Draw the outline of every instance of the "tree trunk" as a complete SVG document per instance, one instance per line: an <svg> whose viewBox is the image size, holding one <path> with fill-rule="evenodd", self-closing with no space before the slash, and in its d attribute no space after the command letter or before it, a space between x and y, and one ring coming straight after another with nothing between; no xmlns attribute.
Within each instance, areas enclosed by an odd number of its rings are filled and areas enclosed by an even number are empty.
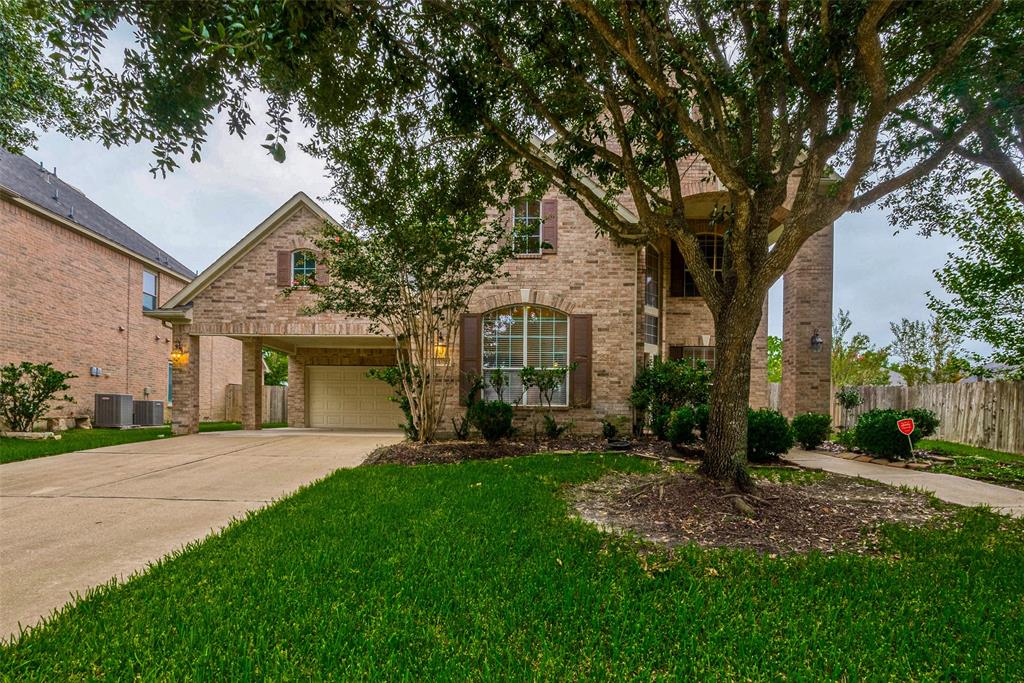
<svg viewBox="0 0 1024 683"><path fill-rule="evenodd" d="M718 316L715 325L716 359L709 404L708 433L705 445L705 454L701 470L706 475L714 479L734 482L741 490L749 490L753 485L746 467L748 408L749 404L751 351L752 343L760 322L762 308L759 304L742 306L730 305Z"/></svg>

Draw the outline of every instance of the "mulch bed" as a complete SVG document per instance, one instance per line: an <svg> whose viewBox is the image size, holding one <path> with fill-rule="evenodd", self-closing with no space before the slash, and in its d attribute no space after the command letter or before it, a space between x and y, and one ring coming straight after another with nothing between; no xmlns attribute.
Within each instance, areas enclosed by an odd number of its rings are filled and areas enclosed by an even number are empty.
<svg viewBox="0 0 1024 683"><path fill-rule="evenodd" d="M917 527L950 514L931 507L926 496L834 475L812 483L787 483L759 482L755 494L741 496L733 488L693 474L674 472L652 475L628 475L617 473L573 489L569 495L580 517L610 532L631 531L646 540L672 547L689 543L707 547L743 548L773 555L810 552L878 554L878 525L889 521Z"/></svg>
<svg viewBox="0 0 1024 683"><path fill-rule="evenodd" d="M600 437L580 436L569 436L536 442L531 439L498 442L492 445L480 440L452 441L439 441L428 444L405 442L381 447L372 452L362 464L366 465L389 464L417 465L422 464L446 464L474 460L487 460L549 452L605 452L609 450L606 440ZM631 441L631 446L625 453L662 459L685 457L667 443L650 437ZM695 453L686 455L695 457Z"/></svg>

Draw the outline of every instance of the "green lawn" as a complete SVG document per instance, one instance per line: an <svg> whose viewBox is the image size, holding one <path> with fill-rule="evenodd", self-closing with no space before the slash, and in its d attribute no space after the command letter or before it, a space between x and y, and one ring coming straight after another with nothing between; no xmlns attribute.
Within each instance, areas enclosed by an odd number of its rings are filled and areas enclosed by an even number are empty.
<svg viewBox="0 0 1024 683"><path fill-rule="evenodd" d="M170 426L120 430L99 428L88 430L77 429L63 432L60 440L34 441L0 437L0 464L81 450L134 442L170 437ZM200 425L200 432L241 429L241 424L233 422L207 422ZM266 423L264 428L285 427L284 423Z"/></svg>
<svg viewBox="0 0 1024 683"><path fill-rule="evenodd" d="M1017 488L1024 489L1024 455L996 451L957 443L934 440L922 440L917 447L938 452L954 459L955 463L943 463L934 465L929 471L946 473L990 482Z"/></svg>
<svg viewBox="0 0 1024 683"><path fill-rule="evenodd" d="M569 517L559 490L567 483L594 479L610 468L647 472L652 464L620 455L564 456L551 455L441 466L382 466L343 470L161 563L125 585L103 587L0 652L0 679L25 680L306 680L310 679L373 680L615 679L716 680L742 679L1013 680L1024 670L1024 524L981 511L963 511L949 528L915 531L890 527L884 534L887 557L809 555L778 559L741 552L681 548L673 560L657 554L640 559L634 546Z"/></svg>

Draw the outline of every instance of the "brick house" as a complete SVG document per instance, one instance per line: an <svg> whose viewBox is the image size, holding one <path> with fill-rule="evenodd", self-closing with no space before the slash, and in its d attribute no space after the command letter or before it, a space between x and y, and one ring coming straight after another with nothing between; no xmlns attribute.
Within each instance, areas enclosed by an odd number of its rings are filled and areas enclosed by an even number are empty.
<svg viewBox="0 0 1024 683"><path fill-rule="evenodd" d="M714 365L714 333L711 313L698 294L679 251L666 240L644 246L619 246L595 234L593 225L572 200L554 190L537 202L520 202L509 219L529 229L507 267L510 276L477 290L463 319L458 340L439 340L464 379L470 372L504 371L517 397L518 370L524 366L549 367L579 364L556 398L562 419L571 419L581 431L596 431L603 417L631 414L628 398L637 369L653 357L699 359ZM367 321L332 314L300 315L311 295L301 289L286 299L280 293L294 280L319 270L311 237L330 216L301 191L255 228L198 277L150 315L173 324L175 342L189 351L211 336L227 336L243 340L243 425L255 429L262 410L260 348L271 347L286 353L289 361L288 422L291 427L354 428L394 428L401 418L384 383L366 378L367 368L396 364L392 339L370 334ZM785 276L785 348L782 408L788 414L829 410L829 353L811 351L810 339L816 331L829 349L832 282L832 228L810 240ZM695 210L704 212L694 219L708 262L721 268L721 238L700 215L709 216L720 190L696 163L685 184ZM750 404L766 406L767 304L755 342ZM174 370L174 394L191 397L204 372L201 364L190 363ZM194 400L174 403L174 429L182 433L195 431L200 410ZM517 409L520 418L541 402L538 396L527 394ZM626 219L636 220L626 199L617 208ZM458 415L456 391L448 415Z"/></svg>
<svg viewBox="0 0 1024 683"><path fill-rule="evenodd" d="M57 404L51 417L93 414L95 393L131 394L137 399L173 401L169 357L172 347L172 329L144 314L170 299L196 276L192 271L87 198L83 193L27 157L0 150L0 364L24 362L52 362L57 369L76 373L69 392L76 402ZM198 417L204 420L225 419L225 385L241 381L241 344L233 339L211 337L203 340L201 353L206 371L198 379Z"/></svg>

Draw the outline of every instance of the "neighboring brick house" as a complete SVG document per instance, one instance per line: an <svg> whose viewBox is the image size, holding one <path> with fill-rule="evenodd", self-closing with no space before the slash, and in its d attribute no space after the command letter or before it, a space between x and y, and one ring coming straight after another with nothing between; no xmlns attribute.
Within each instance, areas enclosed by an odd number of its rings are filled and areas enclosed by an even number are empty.
<svg viewBox="0 0 1024 683"><path fill-rule="evenodd" d="M136 399L171 400L169 356L172 350L172 329L144 313L161 305L194 278L193 272L97 205L72 186L27 157L0 150L0 364L24 362L52 362L56 368L78 375L70 381L73 404L58 403L50 416L93 415L95 393L132 394ZM199 417L204 420L224 419L225 386L241 382L241 343L231 339L211 337L203 340L202 353L206 369L199 381Z"/></svg>
<svg viewBox="0 0 1024 683"><path fill-rule="evenodd" d="M461 376L502 368L515 389L519 367L579 364L556 400L563 419L572 419L580 431L595 431L604 416L631 415L628 394L638 368L655 356L704 360L714 365L714 333L711 314L697 293L678 251L665 240L648 246L618 246L606 237L595 237L594 226L573 201L553 190L540 201L519 204L510 218L533 229L507 267L510 275L480 289L472 298L457 340L442 340ZM295 279L318 271L312 237L329 215L301 191L266 219L160 309L149 314L173 324L175 341L188 351L211 335L243 339L243 425L255 429L262 410L260 348L271 347L287 353L289 360L288 421L292 427L393 428L401 418L384 383L366 378L367 368L395 364L392 339L370 334L368 322L335 314L301 315L311 294L300 289L286 299L281 292ZM829 409L827 353L810 352L812 330L818 331L829 348L832 279L831 230L811 241L786 277L786 369L782 408L789 413ZM755 342L750 403L755 406L767 405L766 348L767 305ZM721 189L695 178L686 187L696 206L710 213ZM174 370L175 395L190 395L204 368L192 363ZM708 261L721 268L721 238L696 219ZM180 433L197 429L197 407L176 402L173 427ZM625 199L616 209L627 219L635 219ZM524 404L539 404L538 396L527 395ZM521 416L532 409L522 404L517 410ZM453 391L451 416L458 410Z"/></svg>

